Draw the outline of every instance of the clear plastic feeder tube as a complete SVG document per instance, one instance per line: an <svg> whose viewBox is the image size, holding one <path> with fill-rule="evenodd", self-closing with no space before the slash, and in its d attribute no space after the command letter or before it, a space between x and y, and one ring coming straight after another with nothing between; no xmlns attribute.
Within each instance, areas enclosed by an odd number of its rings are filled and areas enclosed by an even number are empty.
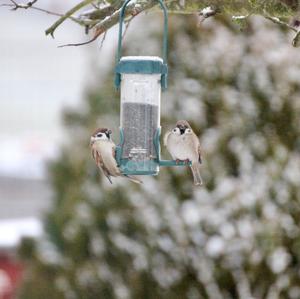
<svg viewBox="0 0 300 299"><path fill-rule="evenodd" d="M157 158L157 156L154 144L154 137L157 130L160 126L160 109L161 91L160 74L121 74L121 128L123 129L124 137L124 141L122 158L128 158L134 161L150 160Z"/></svg>

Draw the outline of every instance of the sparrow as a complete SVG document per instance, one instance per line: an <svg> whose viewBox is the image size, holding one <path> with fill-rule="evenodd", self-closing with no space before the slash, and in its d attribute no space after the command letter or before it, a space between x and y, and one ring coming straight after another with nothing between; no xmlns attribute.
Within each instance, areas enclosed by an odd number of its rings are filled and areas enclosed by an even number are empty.
<svg viewBox="0 0 300 299"><path fill-rule="evenodd" d="M92 156L96 163L99 169L101 169L103 173L112 185L111 177L119 177L117 176L125 177L136 183L141 183L143 182L136 177L122 174L119 169L115 157L115 150L116 146L114 142L113 142L111 138L112 130L105 128L98 128L92 135L90 139L90 144L91 148Z"/></svg>
<svg viewBox="0 0 300 299"><path fill-rule="evenodd" d="M202 162L200 143L198 138L187 121L183 120L179 120L176 124L176 126L173 130L166 133L164 137L164 144L174 160L179 161L191 162L191 168L194 180L194 185L202 185L202 181L200 173L200 165Z"/></svg>

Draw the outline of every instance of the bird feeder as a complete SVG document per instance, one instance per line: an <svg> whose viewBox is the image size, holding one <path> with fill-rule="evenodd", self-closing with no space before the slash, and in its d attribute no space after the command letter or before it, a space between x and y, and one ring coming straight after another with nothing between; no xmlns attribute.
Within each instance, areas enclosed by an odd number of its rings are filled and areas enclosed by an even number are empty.
<svg viewBox="0 0 300 299"><path fill-rule="evenodd" d="M172 166L187 165L182 162L169 161L160 159L160 120L161 90L167 89L167 76L168 72L167 61L167 42L168 20L167 10L162 0L157 0L162 8L164 15L163 58L152 56L129 56L121 57L122 43L122 29L126 6L132 0L127 0L123 5L120 12L117 63L115 71L115 85L120 91L121 99L120 143L116 149L116 159L121 172L126 175L154 175L158 174L159 166Z"/></svg>

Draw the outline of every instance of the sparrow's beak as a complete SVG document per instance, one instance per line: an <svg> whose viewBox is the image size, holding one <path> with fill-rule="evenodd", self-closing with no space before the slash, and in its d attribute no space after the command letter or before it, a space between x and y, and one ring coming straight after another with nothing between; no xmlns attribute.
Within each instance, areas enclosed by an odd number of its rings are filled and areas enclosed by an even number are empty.
<svg viewBox="0 0 300 299"><path fill-rule="evenodd" d="M109 130L105 132L106 135L109 140L110 138L110 134L111 136L112 132L113 131Z"/></svg>
<svg viewBox="0 0 300 299"><path fill-rule="evenodd" d="M180 133L182 136L185 132L185 127L181 126L178 126L178 127L180 131Z"/></svg>

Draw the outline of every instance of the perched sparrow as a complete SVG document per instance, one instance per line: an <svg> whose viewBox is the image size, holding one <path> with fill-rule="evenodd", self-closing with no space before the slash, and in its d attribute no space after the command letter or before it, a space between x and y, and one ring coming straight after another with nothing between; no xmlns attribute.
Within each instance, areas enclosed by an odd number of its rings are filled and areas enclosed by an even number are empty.
<svg viewBox="0 0 300 299"><path fill-rule="evenodd" d="M143 183L139 179L133 176L123 175L120 171L117 165L115 158L115 145L110 136L112 131L106 128L100 128L95 131L91 137L90 142L92 154L97 166L101 169L111 184L112 184L111 177L115 177L119 176L126 177L132 181L136 183Z"/></svg>
<svg viewBox="0 0 300 299"><path fill-rule="evenodd" d="M202 162L199 138L196 136L188 122L184 120L181 120L176 123L176 127L170 132L167 132L164 138L164 143L172 157L175 161L182 160L188 162L188 160L192 162L191 168L193 175L195 185L202 185L202 181L200 173L200 165Z"/></svg>

